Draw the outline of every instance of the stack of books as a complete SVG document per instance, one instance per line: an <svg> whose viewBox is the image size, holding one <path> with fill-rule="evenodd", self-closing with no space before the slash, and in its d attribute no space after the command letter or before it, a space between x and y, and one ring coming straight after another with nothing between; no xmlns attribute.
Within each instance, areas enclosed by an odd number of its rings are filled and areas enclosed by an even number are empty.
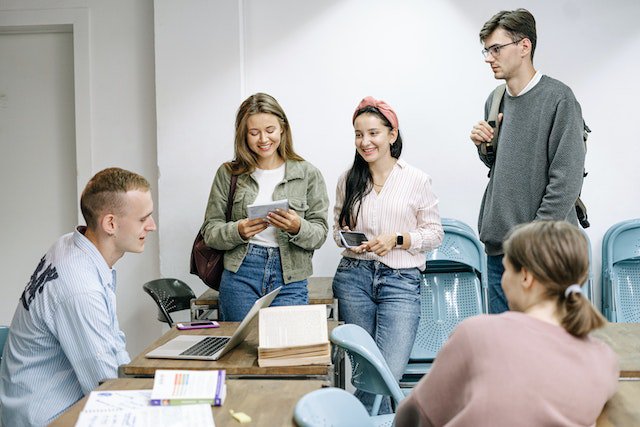
<svg viewBox="0 0 640 427"><path fill-rule="evenodd" d="M164 405L177 405L206 403L215 406L221 406L224 402L226 395L226 370L220 370L200 371L188 370L157 370L155 374L154 385L151 393L150 402L153 406Z"/></svg>
<svg viewBox="0 0 640 427"><path fill-rule="evenodd" d="M331 363L330 350L328 335L326 305L305 305L303 306L280 306L261 309L259 313L259 334L258 363L260 367L311 365L318 364L327 365Z"/></svg>

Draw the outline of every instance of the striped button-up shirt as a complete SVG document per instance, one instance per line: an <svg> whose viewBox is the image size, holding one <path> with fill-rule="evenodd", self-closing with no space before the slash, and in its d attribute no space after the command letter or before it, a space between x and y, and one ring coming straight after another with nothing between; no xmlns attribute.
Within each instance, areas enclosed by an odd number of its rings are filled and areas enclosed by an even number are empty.
<svg viewBox="0 0 640 427"><path fill-rule="evenodd" d="M442 241L443 234L438 207L438 200L431 188L431 178L422 171L399 159L389 175L379 194L373 190L363 197L360 210L356 220L356 226L353 231L363 232L370 238L383 234L409 233L411 241L409 249L394 248L382 257L370 252L357 254L347 249L341 255L348 257L369 260L377 260L391 268L425 268L426 261L424 253L439 246ZM344 202L347 171L339 179L336 192L336 203L334 211L334 239L338 245L342 246L338 232L341 228L337 222Z"/></svg>
<svg viewBox="0 0 640 427"><path fill-rule="evenodd" d="M125 338L116 318L115 271L109 267L97 249L81 232L81 227L72 233L62 236L41 260L22 294L12 321L0 369L0 396L3 426L45 425L96 387L101 380L117 377L118 366L130 361L125 345Z"/></svg>

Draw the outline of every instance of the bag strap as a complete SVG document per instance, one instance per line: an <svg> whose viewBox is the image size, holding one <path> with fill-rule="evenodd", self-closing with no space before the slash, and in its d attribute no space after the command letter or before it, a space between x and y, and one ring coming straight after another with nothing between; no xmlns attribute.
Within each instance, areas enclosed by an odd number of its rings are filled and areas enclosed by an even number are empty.
<svg viewBox="0 0 640 427"><path fill-rule="evenodd" d="M226 212L226 222L229 222L231 219L231 215L232 207L236 189L238 176L232 174L231 177L229 194L227 203Z"/></svg>
<svg viewBox="0 0 640 427"><path fill-rule="evenodd" d="M500 107L506 88L506 84L502 84L495 88L493 92L491 107L487 121L494 131L492 140L481 144L480 148L483 155L495 157L497 150L499 130L498 116Z"/></svg>

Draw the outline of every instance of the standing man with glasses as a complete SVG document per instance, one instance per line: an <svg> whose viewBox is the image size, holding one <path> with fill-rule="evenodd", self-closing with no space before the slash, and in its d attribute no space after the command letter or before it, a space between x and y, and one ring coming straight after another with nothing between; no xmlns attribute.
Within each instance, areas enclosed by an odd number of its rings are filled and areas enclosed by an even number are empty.
<svg viewBox="0 0 640 427"><path fill-rule="evenodd" d="M537 40L534 16L524 8L512 11L501 11L484 24L479 35L484 48L482 52L496 79L505 80L506 90L502 99L496 125L499 129L498 141L494 143L494 151L486 149L485 143L491 142L495 131L487 121L492 103L493 92L486 101L484 119L473 126L470 137L478 149L479 157L489 169L489 181L481 204L478 224L480 237L488 256L489 310L492 314L509 310L501 284L503 251L502 244L509 230L515 225L536 220L565 220L577 225L578 221L574 205L582 187L585 153L583 138L583 120L580 106L570 88L561 82L541 73L533 67L533 58Z"/></svg>

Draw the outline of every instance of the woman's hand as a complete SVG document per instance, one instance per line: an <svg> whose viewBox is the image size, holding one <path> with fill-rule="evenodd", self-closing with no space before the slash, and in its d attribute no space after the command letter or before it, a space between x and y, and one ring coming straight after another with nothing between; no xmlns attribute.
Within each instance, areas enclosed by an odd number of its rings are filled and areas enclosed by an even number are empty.
<svg viewBox="0 0 640 427"><path fill-rule="evenodd" d="M292 235L296 235L300 231L301 222L300 218L294 210L290 209L287 211L281 209L277 209L274 211L269 213L266 219L269 223L275 227L287 232Z"/></svg>
<svg viewBox="0 0 640 427"><path fill-rule="evenodd" d="M265 220L261 218L255 219L243 219L238 222L238 231L243 240L249 240L250 238L263 231L267 228L269 224Z"/></svg>
<svg viewBox="0 0 640 427"><path fill-rule="evenodd" d="M357 254L361 254L367 252L368 250L367 245L368 247L367 242L365 242L360 245L360 246L348 248L351 251Z"/></svg>
<svg viewBox="0 0 640 427"><path fill-rule="evenodd" d="M374 252L377 256L384 256L392 250L396 245L396 234L390 234L388 235L381 235L377 236L373 239L369 240L366 245L368 251Z"/></svg>

